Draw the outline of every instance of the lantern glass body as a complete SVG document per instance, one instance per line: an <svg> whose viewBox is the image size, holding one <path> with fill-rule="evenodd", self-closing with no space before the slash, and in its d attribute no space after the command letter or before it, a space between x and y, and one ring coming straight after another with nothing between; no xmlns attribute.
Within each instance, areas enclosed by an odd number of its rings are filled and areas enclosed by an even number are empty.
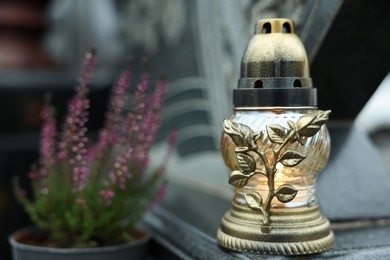
<svg viewBox="0 0 390 260"><path fill-rule="evenodd" d="M312 137L305 138L303 145L296 142L287 144L283 150L294 150L307 157L296 166L292 167L287 167L279 163L276 166L277 171L274 179L276 188L284 184L289 184L298 190L296 197L291 201L287 203L281 203L275 197L272 201L271 208L287 208L310 207L317 203L315 192L316 179L318 174L325 166L329 158L330 146L330 140L328 131L325 124L317 134ZM287 120L295 122L303 115L315 111L315 108L301 109L280 109L266 108L257 110L244 110L236 109L234 114L230 120L234 122L244 124L250 127L253 131L257 132L261 131L264 133L262 138L256 142L260 150L264 152L269 163L273 160L273 151L278 144L272 143L269 139L266 130L266 125L278 124L288 129ZM243 187L236 189L234 200L237 204L245 206L246 202L243 195L252 192L258 192L262 198L266 198L269 192L267 178L263 175L257 174L248 180L247 184ZM232 170L239 170L235 149L235 145L230 137L226 134L222 132L221 143L221 148L225 164ZM262 161L259 157L253 156L256 158L256 169L264 169L264 165Z"/></svg>
<svg viewBox="0 0 390 260"><path fill-rule="evenodd" d="M233 182L236 188L231 210L226 213L222 219L221 226L217 233L217 238L220 245L237 251L292 255L309 254L321 252L332 247L334 243L334 236L328 220L320 212L315 194L315 189L317 176L327 163L330 151L330 139L327 127L323 125L312 133L306 132L301 135L302 121L307 126L313 122L309 115L318 115L316 107L301 107L297 108L287 107L246 107L235 109L234 113L221 137L221 150L225 163L232 172L231 176L249 176L244 183ZM255 143L245 143L248 147L244 146L236 147L234 133L228 131L229 125L242 128L234 130L250 136L256 135ZM324 115L330 112L318 111ZM277 136L281 136L278 141Z"/></svg>

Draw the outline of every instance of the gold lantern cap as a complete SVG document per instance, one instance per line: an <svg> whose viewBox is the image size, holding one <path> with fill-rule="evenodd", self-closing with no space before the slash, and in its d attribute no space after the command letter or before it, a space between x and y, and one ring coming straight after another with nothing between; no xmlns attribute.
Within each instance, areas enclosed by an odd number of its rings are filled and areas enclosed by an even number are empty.
<svg viewBox="0 0 390 260"><path fill-rule="evenodd" d="M276 19L263 19L258 21L255 26L255 31L247 47L242 59L241 66L241 76L239 80L238 87L234 92L234 101L235 107L268 106L283 106L287 107L312 106L317 106L317 101L316 90L312 86L312 82L309 72L309 66L306 51L300 39L295 33L294 23L291 19L280 18Z"/></svg>

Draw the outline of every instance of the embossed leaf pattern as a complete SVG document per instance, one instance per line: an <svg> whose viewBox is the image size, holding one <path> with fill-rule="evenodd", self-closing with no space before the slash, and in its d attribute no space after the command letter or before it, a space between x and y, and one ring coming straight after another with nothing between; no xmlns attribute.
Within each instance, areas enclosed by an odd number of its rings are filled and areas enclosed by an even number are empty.
<svg viewBox="0 0 390 260"><path fill-rule="evenodd" d="M256 211L262 210L262 198L260 194L255 192L247 194L244 195L245 197L246 202L249 208Z"/></svg>
<svg viewBox="0 0 390 260"><path fill-rule="evenodd" d="M236 153L243 153L248 151L248 147L236 147L235 150Z"/></svg>
<svg viewBox="0 0 390 260"><path fill-rule="evenodd" d="M303 155L296 151L288 150L282 155L279 161L285 166L291 167L294 166L298 165L302 160L306 158L307 157Z"/></svg>
<svg viewBox="0 0 390 260"><path fill-rule="evenodd" d="M248 181L249 178L254 175L254 172L250 174L245 174L240 171L236 170L232 172L229 179L229 184L230 184L237 187L241 187L245 186Z"/></svg>
<svg viewBox="0 0 390 260"><path fill-rule="evenodd" d="M267 176L266 172L265 171L256 169L255 172L257 174L261 174L265 176Z"/></svg>
<svg viewBox="0 0 390 260"><path fill-rule="evenodd" d="M271 142L275 143L279 143L279 144L283 143L283 142L286 137L286 133L287 129L278 124L271 124L266 126L268 136Z"/></svg>
<svg viewBox="0 0 390 260"><path fill-rule="evenodd" d="M249 155L241 153L238 153L237 156L237 160L239 167L243 170L241 171L248 172L254 172L256 168L256 165L254 159Z"/></svg>
<svg viewBox="0 0 390 260"><path fill-rule="evenodd" d="M254 138L253 136L254 141L256 141L263 138L264 134L261 130L260 132L256 132L254 135Z"/></svg>
<svg viewBox="0 0 390 260"><path fill-rule="evenodd" d="M290 120L288 120L287 123L290 128L290 130L295 130L296 126L295 122L294 122Z"/></svg>
<svg viewBox="0 0 390 260"><path fill-rule="evenodd" d="M326 123L328 121L329 115L331 112L330 110L324 111L320 111L302 116L297 122L296 127L297 125L297 130L300 135L308 137L314 136L320 129L322 125Z"/></svg>
<svg viewBox="0 0 390 260"><path fill-rule="evenodd" d="M229 120L224 120L224 132L231 137L232 140L236 145L235 149L237 161L240 170L233 171L229 179L229 183L237 187L241 187L245 186L250 178L257 174L264 175L267 179L269 191L263 207L263 199L259 193L253 192L244 195L246 203L251 210L263 212L263 227L270 227L271 220L270 216L271 214L270 209L272 200L275 196L281 203L287 203L291 201L296 197L298 190L288 184L281 185L275 192L275 184L274 180L275 176L277 162L289 167L297 166L306 156L294 150L288 150L288 145L297 142L304 145L308 137L314 136L327 121L331 111L318 111L301 116L297 121L287 120L288 127L286 128L278 124L271 124L266 126L266 131L255 132L250 128L243 124L233 122ZM258 140L263 139L265 134L272 143L280 145L273 145L272 148L273 157L267 158L270 154L258 148L257 144ZM257 164L256 161L258 157L259 163L263 169L256 169ZM270 232L270 229L266 231L261 232Z"/></svg>
<svg viewBox="0 0 390 260"><path fill-rule="evenodd" d="M237 124L229 120L225 119L224 122L223 126L224 128L224 132L229 135L234 143L238 146L244 146L244 136L238 129Z"/></svg>
<svg viewBox="0 0 390 260"><path fill-rule="evenodd" d="M253 137L254 133L251 128L243 124L233 122L233 121L226 119L224 121L224 132L229 135L235 144L240 147L253 147L254 145Z"/></svg>
<svg viewBox="0 0 390 260"><path fill-rule="evenodd" d="M298 190L292 187L291 185L286 184L281 186L280 186L276 192L275 193L275 194L279 201L285 203L289 202L293 200L297 194Z"/></svg>

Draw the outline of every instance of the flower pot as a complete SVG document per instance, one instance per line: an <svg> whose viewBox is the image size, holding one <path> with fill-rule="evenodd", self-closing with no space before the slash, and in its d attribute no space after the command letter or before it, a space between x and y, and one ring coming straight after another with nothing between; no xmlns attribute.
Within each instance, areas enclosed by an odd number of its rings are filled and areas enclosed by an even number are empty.
<svg viewBox="0 0 390 260"><path fill-rule="evenodd" d="M136 231L140 238L134 241L129 243L111 246L90 248L58 248L33 245L26 243L26 241L32 241L36 238L43 235L45 231L32 227L27 227L14 233L9 236L9 243L11 244L13 257L14 260L59 260L63 259L80 260L104 260L108 259L112 260L133 259L147 259L148 253L148 247L151 237L149 233L145 231L139 230Z"/></svg>

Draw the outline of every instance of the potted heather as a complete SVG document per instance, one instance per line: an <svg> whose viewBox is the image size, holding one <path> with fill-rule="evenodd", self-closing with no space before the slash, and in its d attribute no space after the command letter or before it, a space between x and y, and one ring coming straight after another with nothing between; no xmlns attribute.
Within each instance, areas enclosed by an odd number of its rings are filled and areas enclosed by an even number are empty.
<svg viewBox="0 0 390 260"><path fill-rule="evenodd" d="M92 145L87 134L88 113L89 108L88 89L96 62L95 54L91 52L86 54L74 96L69 100L67 113L60 132L58 132L53 107L46 103L42 113L43 123L41 131L39 162L28 175L32 183L32 194L28 194L15 182L17 197L26 210L35 226L15 232L10 238L14 259L90 259L133 259L145 257L145 246L150 237L148 233L137 228L137 224L149 208L160 199L164 192L165 186L164 174L167 158L162 158L162 167L148 173L149 152L159 127L160 115L167 88L166 81L160 81L151 88L149 73L144 72L131 100L127 96L131 80L131 72L128 68L122 73L112 90L104 125L99 134L97 142ZM171 154L175 136L171 134L166 157Z"/></svg>

